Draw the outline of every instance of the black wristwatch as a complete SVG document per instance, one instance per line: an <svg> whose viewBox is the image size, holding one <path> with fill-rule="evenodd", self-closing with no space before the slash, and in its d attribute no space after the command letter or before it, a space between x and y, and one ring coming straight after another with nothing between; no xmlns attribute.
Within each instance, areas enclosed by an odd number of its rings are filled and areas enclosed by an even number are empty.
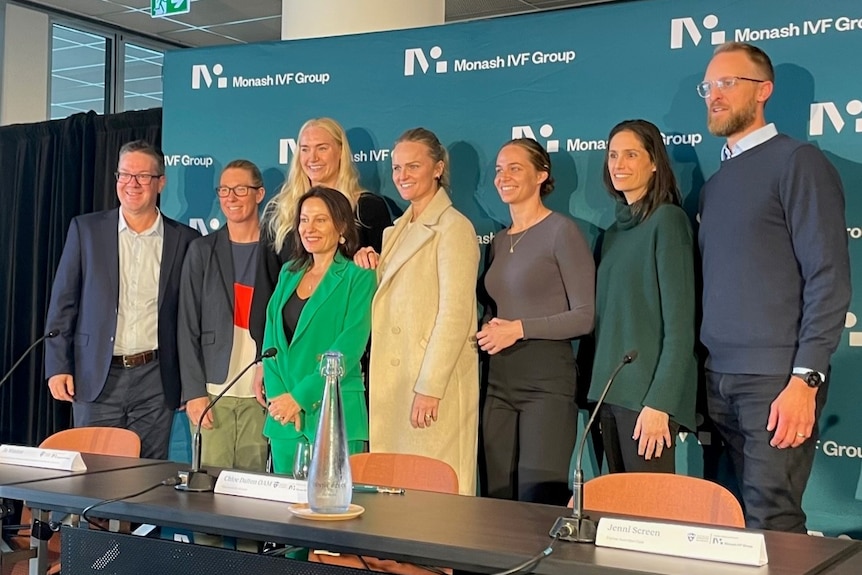
<svg viewBox="0 0 862 575"><path fill-rule="evenodd" d="M802 380L806 382L809 387L814 388L818 388L823 384L823 380L819 372L815 371L809 371L809 372L798 375Z"/></svg>

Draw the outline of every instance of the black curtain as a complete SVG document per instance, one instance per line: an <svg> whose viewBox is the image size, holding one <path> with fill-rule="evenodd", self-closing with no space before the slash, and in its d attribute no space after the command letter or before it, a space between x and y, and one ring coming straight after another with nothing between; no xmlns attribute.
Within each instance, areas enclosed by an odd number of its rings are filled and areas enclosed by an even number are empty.
<svg viewBox="0 0 862 575"><path fill-rule="evenodd" d="M71 219L77 215L116 207L118 203L113 173L116 169L119 148L128 141L143 139L161 147L162 109L154 109L104 116L91 113L73 115L67 119L41 123L0 127L0 247L0 267L4 276L0 288L0 324L2 331L0 342L0 374L5 374L28 346L43 334L51 286ZM44 350L40 343L0 389L0 443L35 445L54 432L71 427L71 405L51 399L44 375Z"/></svg>

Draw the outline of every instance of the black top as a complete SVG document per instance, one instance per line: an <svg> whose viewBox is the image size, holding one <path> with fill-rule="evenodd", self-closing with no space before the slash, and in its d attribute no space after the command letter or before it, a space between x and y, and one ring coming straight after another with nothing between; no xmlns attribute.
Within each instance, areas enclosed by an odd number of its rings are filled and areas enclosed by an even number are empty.
<svg viewBox="0 0 862 575"><path fill-rule="evenodd" d="M261 229L260 239L259 262L256 273L255 286L249 321L249 328L252 338L256 341L258 355L262 352L262 345L266 319L266 307L277 283L281 268L289 259L294 238L293 231L287 237L280 251L276 253L272 246L272 238L267 227ZM382 248L383 230L392 225L391 215L383 198L374 194L365 192L360 195L356 208L356 222L360 247L372 246L379 254Z"/></svg>
<svg viewBox="0 0 862 575"><path fill-rule="evenodd" d="M309 299L303 299L299 297L297 291L294 291L288 299L282 310L284 329L288 344L292 342L293 335L294 335L303 309Z"/></svg>
<svg viewBox="0 0 862 575"><path fill-rule="evenodd" d="M365 191L360 195L355 212L360 247L373 247L376 252L380 253L382 246L383 231L392 225L392 219L385 201L382 197Z"/></svg>

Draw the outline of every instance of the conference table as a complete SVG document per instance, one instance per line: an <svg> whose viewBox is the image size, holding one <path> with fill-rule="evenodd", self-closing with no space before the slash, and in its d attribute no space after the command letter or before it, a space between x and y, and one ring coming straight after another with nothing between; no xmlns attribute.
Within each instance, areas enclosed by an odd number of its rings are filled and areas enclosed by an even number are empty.
<svg viewBox="0 0 862 575"><path fill-rule="evenodd" d="M862 551L858 551L837 564L827 572L830 575L858 575L862 574Z"/></svg>
<svg viewBox="0 0 862 575"><path fill-rule="evenodd" d="M58 469L40 468L0 463L0 485L9 485L55 478L65 478L76 475L89 475L117 470L164 464L164 460L151 460L85 453L81 453L82 458L87 470L72 472Z"/></svg>
<svg viewBox="0 0 862 575"><path fill-rule="evenodd" d="M241 538L270 541L312 548L356 553L480 573L495 573L518 565L547 547L551 540L548 533L556 518L571 511L561 507L408 490L404 495L354 493L354 502L366 508L360 517L347 521L311 521L293 516L285 503L219 494L180 492L165 485L130 500L110 503L92 510L91 516L151 524ZM544 575L594 574L599 575L630 575L652 573L667 575L799 575L860 573L862 542L773 532L764 532L770 563L760 568L634 552L559 541L552 553L531 570ZM348 573L343 568L144 537L77 528L63 528L63 568L78 560L73 573L103 573L106 563L125 561L123 569L111 564L112 572L150 574L165 572L200 573L229 572L235 575L247 572L326 574ZM107 460L102 471L40 477L29 481L8 482L0 475L0 497L23 500L34 510L76 513L98 501L134 493L174 476L185 464L128 459L140 465L110 468ZM31 573L41 573L44 566L38 557L31 561Z"/></svg>
<svg viewBox="0 0 862 575"><path fill-rule="evenodd" d="M111 456L96 454L82 453L81 455L87 470L70 472L64 470L45 468L38 468L0 463L0 485L12 485L22 483L31 483L54 478L66 478L77 475L89 475L122 469L137 468L149 465L163 464L164 461ZM5 542L0 539L0 551L8 561L12 561L19 557L25 557L31 555L23 551L13 551ZM44 550L38 561L34 562L34 571L41 573L44 572ZM34 517L44 520L48 513L41 513L37 512ZM0 568L4 562L0 560Z"/></svg>

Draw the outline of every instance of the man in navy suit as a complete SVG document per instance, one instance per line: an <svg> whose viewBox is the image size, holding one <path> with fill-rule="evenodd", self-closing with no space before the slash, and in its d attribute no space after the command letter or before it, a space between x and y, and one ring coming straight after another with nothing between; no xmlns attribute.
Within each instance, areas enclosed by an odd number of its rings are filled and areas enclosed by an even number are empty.
<svg viewBox="0 0 862 575"><path fill-rule="evenodd" d="M79 216L72 220L53 285L47 320L48 329L60 331L46 347L45 365L49 388L54 399L73 402L74 426L120 426L136 432L142 440L141 456L147 458L167 458L173 411L179 406L180 384L177 339L178 292L183 261L189 243L200 234L190 228L163 216L155 204L165 184L164 156L146 141L133 141L121 147L116 175L120 208Z"/></svg>

